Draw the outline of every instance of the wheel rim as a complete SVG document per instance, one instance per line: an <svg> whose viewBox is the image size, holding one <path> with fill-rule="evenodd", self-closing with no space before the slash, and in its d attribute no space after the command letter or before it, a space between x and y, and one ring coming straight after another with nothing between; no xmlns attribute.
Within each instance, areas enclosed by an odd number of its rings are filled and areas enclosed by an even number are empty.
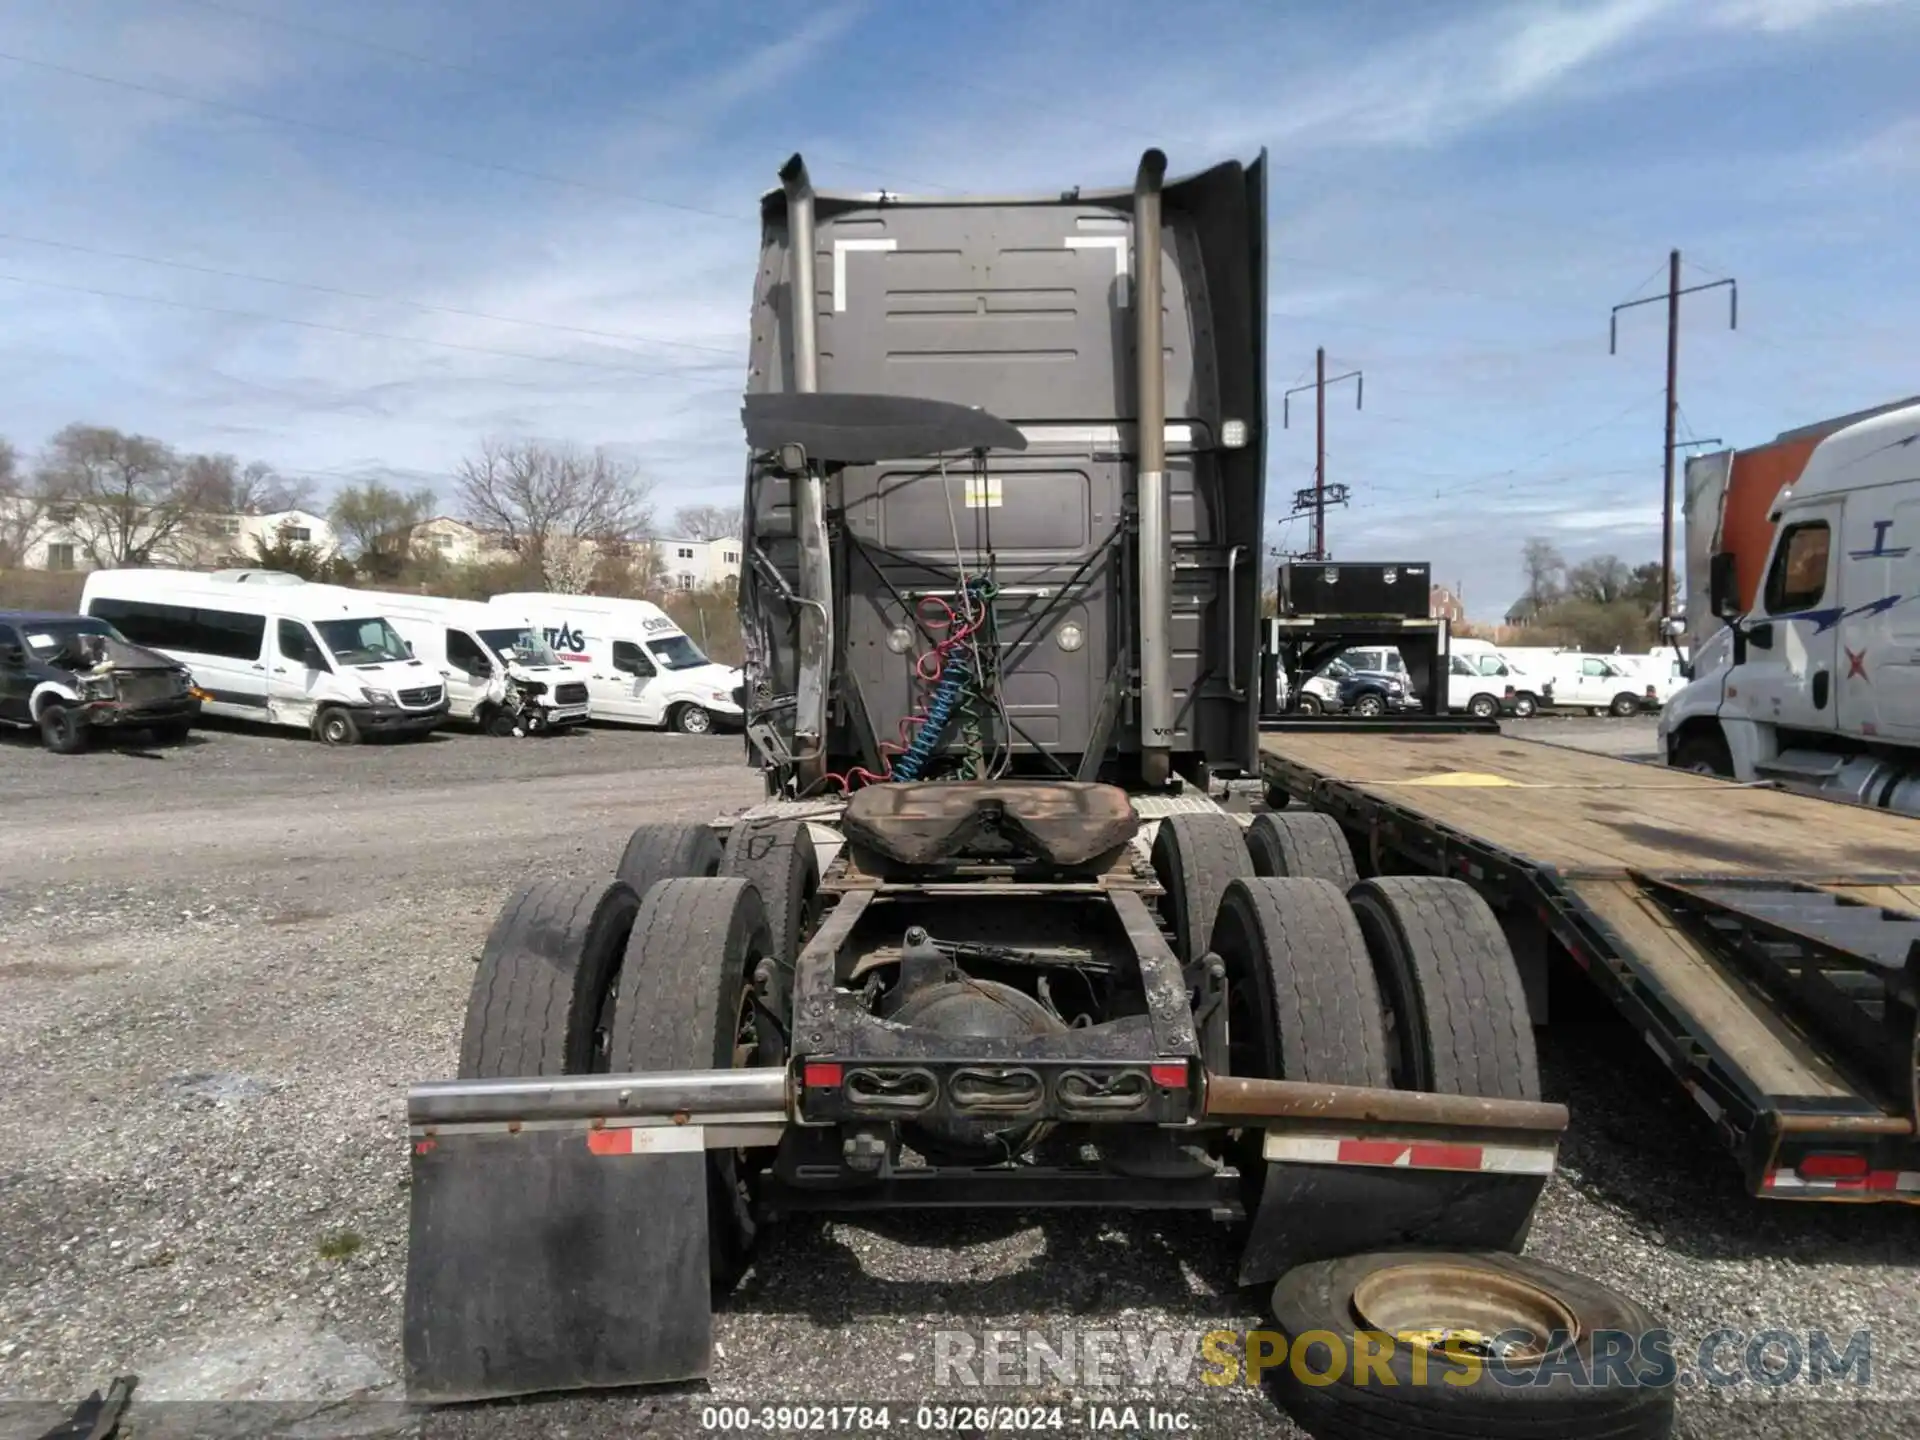
<svg viewBox="0 0 1920 1440"><path fill-rule="evenodd" d="M346 725L339 717L330 717L323 725L323 737L329 744L338 744L343 742L346 734Z"/></svg>
<svg viewBox="0 0 1920 1440"><path fill-rule="evenodd" d="M1471 713L1477 718L1488 718L1494 714L1496 709L1495 703L1485 698L1476 698L1471 707Z"/></svg>
<svg viewBox="0 0 1920 1440"><path fill-rule="evenodd" d="M1581 1336L1579 1321L1572 1309L1544 1288L1503 1272L1451 1264L1438 1260L1398 1264L1372 1272L1355 1286L1352 1304L1357 1319L1366 1326L1433 1353L1454 1357L1471 1356L1512 1365L1533 1365L1573 1344Z"/></svg>
<svg viewBox="0 0 1920 1440"><path fill-rule="evenodd" d="M1521 718L1529 718L1534 714L1536 707L1532 700L1522 697L1516 701L1514 706L1516 717Z"/></svg>
<svg viewBox="0 0 1920 1440"><path fill-rule="evenodd" d="M690 707L682 714L680 727L685 733L700 734L706 733L710 728L710 718L705 710L697 706Z"/></svg>

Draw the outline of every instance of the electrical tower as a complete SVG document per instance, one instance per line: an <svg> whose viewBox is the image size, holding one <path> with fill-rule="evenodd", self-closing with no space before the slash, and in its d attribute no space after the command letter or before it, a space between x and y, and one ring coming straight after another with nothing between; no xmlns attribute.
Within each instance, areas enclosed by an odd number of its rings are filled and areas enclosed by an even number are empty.
<svg viewBox="0 0 1920 1440"><path fill-rule="evenodd" d="M1672 618L1674 593L1673 574L1674 462L1676 447L1678 340L1681 295L1723 287L1730 290L1730 329L1737 329L1737 283L1731 276L1687 288L1680 287L1681 252L1674 248L1669 256L1669 286L1664 295L1656 295L1614 306L1610 318L1610 354L1617 354L1617 322L1620 311L1664 300L1667 307L1666 396L1664 429L1661 623Z"/></svg>
<svg viewBox="0 0 1920 1440"><path fill-rule="evenodd" d="M1316 454L1313 488L1296 492L1292 515L1312 513L1311 545L1301 558L1318 561L1327 559L1325 512L1328 504L1346 504L1349 491L1345 485L1328 485L1326 478L1325 430L1325 396L1327 387L1351 379L1356 382L1356 411L1363 408L1363 373L1358 369L1330 378L1326 376L1326 359L1324 347L1316 349L1316 379L1311 385L1301 385L1283 393L1283 428L1289 428L1291 395L1313 389L1316 399Z"/></svg>

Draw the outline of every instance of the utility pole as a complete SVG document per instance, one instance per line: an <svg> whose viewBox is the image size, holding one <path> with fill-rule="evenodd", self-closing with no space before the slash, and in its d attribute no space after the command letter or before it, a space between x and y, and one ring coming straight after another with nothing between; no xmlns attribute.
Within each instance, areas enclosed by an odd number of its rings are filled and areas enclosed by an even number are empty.
<svg viewBox="0 0 1920 1440"><path fill-rule="evenodd" d="M1664 295L1656 295L1614 306L1610 318L1610 354L1617 354L1617 322L1620 311L1663 300L1667 307L1666 387L1663 460L1662 592L1660 620L1663 624L1672 617L1673 601L1674 460L1676 448L1678 344L1681 295L1723 287L1730 291L1730 329L1737 329L1737 282L1730 277L1682 289L1680 282L1681 252L1676 248L1669 255L1669 285Z"/></svg>
<svg viewBox="0 0 1920 1440"><path fill-rule="evenodd" d="M1329 379L1326 375L1325 349L1316 348L1315 382L1296 387L1283 393L1283 428L1289 428L1291 395L1312 389L1316 398L1316 453L1313 490L1296 492L1294 515L1309 511L1313 515L1310 548L1302 558L1318 561L1327 559L1325 517L1327 504L1344 504L1348 493L1345 485L1329 487L1326 480L1325 431L1325 395L1328 385L1351 379L1356 381L1356 411L1363 408L1363 373L1356 369Z"/></svg>

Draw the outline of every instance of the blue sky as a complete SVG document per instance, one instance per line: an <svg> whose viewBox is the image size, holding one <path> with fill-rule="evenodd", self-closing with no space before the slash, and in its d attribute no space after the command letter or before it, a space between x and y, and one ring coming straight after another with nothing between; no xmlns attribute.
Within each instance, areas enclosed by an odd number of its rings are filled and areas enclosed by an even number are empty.
<svg viewBox="0 0 1920 1440"><path fill-rule="evenodd" d="M1329 477L1354 489L1328 526L1336 557L1432 559L1480 617L1502 611L1518 590L1521 541L1545 534L1573 555L1657 556L1663 319L1656 305L1623 318L1619 355L1607 354L1608 308L1661 287L1668 248L1683 248L1687 283L1738 276L1741 328L1728 334L1723 294L1689 299L1682 340L1682 433L1753 444L1791 426L1920 391L1920 297L1910 273L1920 246L1920 4L1913 0L1536 0L1525 3L1063 3L664 4L646 0L1 0L0 431L27 452L75 418L268 461L325 489L374 474L434 485L485 435L525 435L618 447L646 467L661 507L738 501L741 443L737 418L760 192L796 148L824 187L924 191L1126 184L1142 147L1160 144L1179 173L1268 146L1273 163L1270 352L1275 397L1309 377L1315 345L1367 375L1364 412L1344 392L1329 402ZM1311 480L1310 407L1270 443L1270 511ZM1304 543L1299 524L1268 539Z"/></svg>

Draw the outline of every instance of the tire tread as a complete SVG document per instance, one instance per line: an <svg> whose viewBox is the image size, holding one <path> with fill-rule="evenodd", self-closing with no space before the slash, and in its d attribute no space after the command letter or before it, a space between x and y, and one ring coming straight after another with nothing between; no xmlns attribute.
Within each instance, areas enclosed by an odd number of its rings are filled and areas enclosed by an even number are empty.
<svg viewBox="0 0 1920 1440"><path fill-rule="evenodd" d="M488 937L470 992L461 1045L459 1075L465 1079L566 1074L569 1045L588 1018L579 1007L598 1004L598 993L611 973L611 954L595 957L596 946L612 947L637 910L637 896L620 881L565 878L530 882L508 900Z"/></svg>
<svg viewBox="0 0 1920 1440"><path fill-rule="evenodd" d="M1386 876L1363 881L1349 892L1350 901L1398 930L1409 965L1424 1041L1433 1066L1432 1085L1439 1093L1528 1100L1540 1099L1537 1057L1524 987L1503 931L1484 900L1465 882L1432 876Z"/></svg>

